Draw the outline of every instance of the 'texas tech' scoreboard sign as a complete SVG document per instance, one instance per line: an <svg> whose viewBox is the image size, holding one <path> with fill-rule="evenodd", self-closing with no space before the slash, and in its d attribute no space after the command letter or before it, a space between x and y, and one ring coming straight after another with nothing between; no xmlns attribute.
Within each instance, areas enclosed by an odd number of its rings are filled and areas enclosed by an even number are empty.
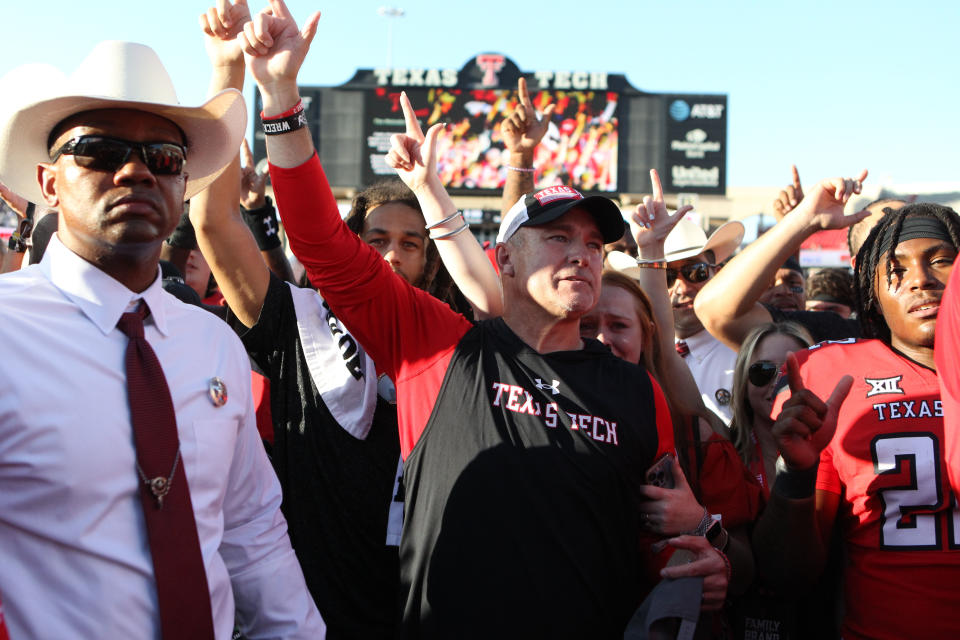
<svg viewBox="0 0 960 640"><path fill-rule="evenodd" d="M483 53L468 61L462 68L403 68L358 70L350 81L337 87L300 87L316 146L332 185L358 188L395 173L383 162L393 134L406 130L398 99L403 90L409 95L423 130L438 122L448 124L438 142L440 176L453 193L493 194L502 189L508 162L499 125L517 106L517 80L525 76L535 106L540 112L552 103L556 107L535 159L537 187L565 184L593 193L650 192L648 169L657 167L667 191L723 195L725 191L727 99L725 95L651 94L633 88L622 74L576 70L521 71L513 61L498 53ZM255 151L257 157L264 155L263 136L257 129ZM261 110L260 96L256 94L257 114Z"/></svg>

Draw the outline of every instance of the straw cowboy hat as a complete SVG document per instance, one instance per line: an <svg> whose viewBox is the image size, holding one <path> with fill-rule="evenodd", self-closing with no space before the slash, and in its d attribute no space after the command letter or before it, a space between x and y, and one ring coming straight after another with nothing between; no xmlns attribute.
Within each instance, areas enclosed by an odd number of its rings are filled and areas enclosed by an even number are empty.
<svg viewBox="0 0 960 640"><path fill-rule="evenodd" d="M15 69L0 80L0 180L14 192L32 202L41 203L43 199L37 178L37 163L49 162L48 137L56 125L71 115L94 109L133 109L159 115L177 124L186 135L187 145L186 171L188 175L185 198L189 198L210 184L238 152L246 126L246 109L241 93L233 89L222 91L199 107L187 107L179 105L171 79L155 52L145 45L118 41L106 41L97 45L69 77L47 65L29 65Z"/></svg>
<svg viewBox="0 0 960 640"><path fill-rule="evenodd" d="M730 221L722 225L708 238L700 226L686 219L681 219L664 240L664 260L668 262L681 261L698 255L709 250L714 253L714 262L720 264L733 254L742 241L745 229L740 221ZM608 254L607 260L610 267L637 278L639 271L635 259L624 253L615 251Z"/></svg>

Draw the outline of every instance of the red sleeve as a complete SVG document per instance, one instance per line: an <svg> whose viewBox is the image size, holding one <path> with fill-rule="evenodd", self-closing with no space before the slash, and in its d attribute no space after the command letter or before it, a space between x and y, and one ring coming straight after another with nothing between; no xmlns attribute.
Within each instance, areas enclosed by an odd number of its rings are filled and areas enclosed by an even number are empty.
<svg viewBox="0 0 960 640"><path fill-rule="evenodd" d="M945 438L944 444L948 475L955 495L960 495L960 368L956 364L960 354L960 281L960 277L952 274L942 300L935 329L935 360L941 391Z"/></svg>
<svg viewBox="0 0 960 640"><path fill-rule="evenodd" d="M666 453L675 453L675 446L672 419L666 399L661 387L658 383L648 372L653 391L655 403L656 421L656 426L658 437L658 448L654 460L658 460Z"/></svg>
<svg viewBox="0 0 960 640"><path fill-rule="evenodd" d="M443 380L447 364L458 342L471 326L465 318L428 294L410 285L392 271L376 250L365 243L344 224L317 155L296 168L269 167L278 209L294 254L305 267L310 280L335 313L368 352L379 370L386 372L397 385L401 452L406 457L424 428Z"/></svg>

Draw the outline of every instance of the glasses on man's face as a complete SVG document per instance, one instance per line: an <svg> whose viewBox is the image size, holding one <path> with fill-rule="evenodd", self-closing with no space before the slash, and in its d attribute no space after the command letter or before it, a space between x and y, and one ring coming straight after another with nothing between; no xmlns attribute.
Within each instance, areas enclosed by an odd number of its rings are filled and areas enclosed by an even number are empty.
<svg viewBox="0 0 960 640"><path fill-rule="evenodd" d="M704 262L699 262L686 265L678 269L670 268L666 269L667 284L668 288L673 286L679 276L683 278L687 283L694 284L698 284L706 281L710 276L710 270L717 265Z"/></svg>
<svg viewBox="0 0 960 640"><path fill-rule="evenodd" d="M73 138L60 147L52 156L53 163L62 155L73 155L77 164L82 167L97 171L116 172L129 161L131 153L136 152L153 175L158 176L179 175L183 170L186 160L186 148L174 143L141 143L100 136L86 135Z"/></svg>
<svg viewBox="0 0 960 640"><path fill-rule="evenodd" d="M764 360L760 360L750 365L747 372L748 379L752 385L759 387L763 387L769 384L778 373L780 366L772 361Z"/></svg>

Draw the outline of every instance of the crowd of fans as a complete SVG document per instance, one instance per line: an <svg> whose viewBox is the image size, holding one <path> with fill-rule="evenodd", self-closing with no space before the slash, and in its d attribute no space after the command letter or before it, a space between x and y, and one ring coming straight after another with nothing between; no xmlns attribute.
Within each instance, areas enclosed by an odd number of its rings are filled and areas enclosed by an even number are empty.
<svg viewBox="0 0 960 640"><path fill-rule="evenodd" d="M444 159L457 152L487 162L448 136L438 150L439 123L423 130L408 97L400 96L407 131L394 136L386 161L399 177L361 189L342 220L303 116L296 79L318 27L319 13L298 25L281 0L252 15L243 0L222 0L199 19L212 71L209 101L197 109L179 106L156 54L140 44L104 42L70 75L5 79L0 130L0 195L24 219L2 260L0 329L8 345L0 410L0 639L72 637L189 638L944 638L958 635L960 517L953 489L958 293L948 281L960 241L960 218L952 209L924 202L878 201L851 215L843 211L868 176L826 178L804 192L798 177L776 197L777 225L743 248L743 224L730 221L709 234L668 205L655 169L652 192L632 211L560 184L534 189L537 160L549 138L553 109L538 111L522 79L498 132L504 213L495 246L485 252L445 189ZM818 230L849 228L851 267L805 272L797 259L800 244ZM244 140L244 76L259 85L273 199ZM280 231L306 274L296 283Z"/></svg>

